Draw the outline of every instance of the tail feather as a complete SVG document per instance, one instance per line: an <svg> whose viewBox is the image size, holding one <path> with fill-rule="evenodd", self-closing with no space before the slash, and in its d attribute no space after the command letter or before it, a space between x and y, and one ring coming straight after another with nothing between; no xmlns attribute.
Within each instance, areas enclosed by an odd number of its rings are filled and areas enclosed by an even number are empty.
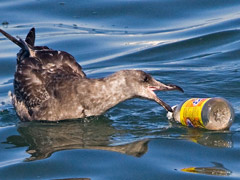
<svg viewBox="0 0 240 180"><path fill-rule="evenodd" d="M25 51L27 51L30 56L32 56L34 52L33 50L35 39L35 28L32 28L29 32L27 36L26 37L25 41L21 39L21 38L17 36L17 38L14 37L9 34L1 29L0 30L1 33L14 43L20 47Z"/></svg>
<svg viewBox="0 0 240 180"><path fill-rule="evenodd" d="M24 45L17 39L6 32L1 29L0 28L0 32L11 41L20 47L24 49Z"/></svg>
<svg viewBox="0 0 240 180"><path fill-rule="evenodd" d="M32 28L29 32L27 36L26 37L25 42L27 42L27 44L28 44L33 47L34 47L35 39L35 28Z"/></svg>

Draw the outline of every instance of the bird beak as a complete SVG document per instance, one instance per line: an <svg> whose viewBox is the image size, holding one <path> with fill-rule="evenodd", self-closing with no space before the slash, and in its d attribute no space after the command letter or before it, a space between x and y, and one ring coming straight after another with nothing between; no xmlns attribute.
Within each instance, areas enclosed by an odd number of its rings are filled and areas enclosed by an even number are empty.
<svg viewBox="0 0 240 180"><path fill-rule="evenodd" d="M167 85L164 84L160 82L155 80L154 78L153 81L149 87L148 88L151 94L152 99L162 106L165 109L170 112L173 112L172 108L166 103L157 97L157 95L153 92L156 91L168 91L177 90L183 92L184 92L182 88L176 85L171 84Z"/></svg>

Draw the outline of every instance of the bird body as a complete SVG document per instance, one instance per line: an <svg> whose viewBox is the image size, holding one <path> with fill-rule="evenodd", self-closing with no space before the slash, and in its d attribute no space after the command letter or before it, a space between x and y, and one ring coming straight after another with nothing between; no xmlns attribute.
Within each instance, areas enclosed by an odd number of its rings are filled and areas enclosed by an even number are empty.
<svg viewBox="0 0 240 180"><path fill-rule="evenodd" d="M140 70L121 70L107 77L99 79L91 79L86 76L81 67L76 61L73 56L66 52L53 50L45 46L35 46L35 29L31 28L24 42L21 38L17 39L0 29L0 32L13 42L18 45L21 49L17 55L17 65L14 80L14 93L11 95L13 104L19 117L23 121L29 121L38 120L55 121L80 118L99 115L105 112L119 103L128 99L139 97L155 101L161 105L166 109L171 111L171 107L158 98L153 91L158 90L183 90L175 85L166 85L161 83L148 74Z"/></svg>

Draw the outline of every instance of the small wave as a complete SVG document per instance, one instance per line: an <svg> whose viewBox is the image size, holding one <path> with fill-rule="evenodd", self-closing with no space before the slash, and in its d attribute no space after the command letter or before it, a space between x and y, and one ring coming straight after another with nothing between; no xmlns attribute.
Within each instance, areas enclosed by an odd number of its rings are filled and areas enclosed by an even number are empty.
<svg viewBox="0 0 240 180"><path fill-rule="evenodd" d="M0 162L0 168L12 165L22 162L26 159L24 158L17 158L19 159L15 159L6 161Z"/></svg>

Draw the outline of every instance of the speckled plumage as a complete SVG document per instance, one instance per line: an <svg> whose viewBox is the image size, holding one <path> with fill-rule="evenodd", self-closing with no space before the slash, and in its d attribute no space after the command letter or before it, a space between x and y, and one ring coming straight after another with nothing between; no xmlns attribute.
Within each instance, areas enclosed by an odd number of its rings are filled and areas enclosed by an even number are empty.
<svg viewBox="0 0 240 180"><path fill-rule="evenodd" d="M99 79L91 79L87 78L81 67L76 61L73 56L66 52L53 50L45 46L35 46L35 30L33 27L26 37L25 41L20 38L17 39L0 29L0 32L17 45L22 48L17 55L17 66L14 81L14 93L11 95L13 104L19 117L23 121L42 120L53 121L80 118L99 115L121 102L129 99L138 97L156 101L166 109L171 112L171 108L157 97L153 91L158 90L183 90L175 85L166 85L157 81L148 74L139 70L125 70L119 71L105 78Z"/></svg>

